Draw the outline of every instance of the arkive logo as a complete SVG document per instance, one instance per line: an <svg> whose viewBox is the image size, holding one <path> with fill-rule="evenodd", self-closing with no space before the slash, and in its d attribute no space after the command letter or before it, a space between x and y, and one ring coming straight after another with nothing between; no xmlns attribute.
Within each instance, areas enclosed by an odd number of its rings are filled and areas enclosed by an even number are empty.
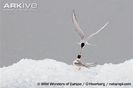
<svg viewBox="0 0 133 88"><path fill-rule="evenodd" d="M11 2L13 3L4 3L3 5L3 9L35 9L39 6L38 5L37 3L25 3L23 2L19 3L15 3Z"/></svg>

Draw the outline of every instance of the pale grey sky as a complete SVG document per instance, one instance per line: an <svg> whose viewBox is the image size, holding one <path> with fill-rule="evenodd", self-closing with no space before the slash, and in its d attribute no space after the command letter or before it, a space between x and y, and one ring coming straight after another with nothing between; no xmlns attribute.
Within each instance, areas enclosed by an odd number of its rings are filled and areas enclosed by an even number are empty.
<svg viewBox="0 0 133 88"><path fill-rule="evenodd" d="M133 58L133 4L133 0L38 0L40 1L34 0L28 0L29 2L33 2L33 1L38 3L38 9L32 10L5 10L1 9L0 13L2 18L1 20L0 29L1 33L0 42L1 47L0 48L1 52L0 53L0 66L7 66L17 62L23 58L40 59L49 58L54 59L65 62L71 64L73 60L79 52L80 47L77 43L79 42L80 38L74 30L74 26L72 22L72 10L75 9L76 15L81 27L86 33L90 34L95 32L108 21L111 23L108 26L90 41L92 43L97 45L95 46L86 46L83 52L83 57L85 61L95 62L99 64L108 63L120 63L128 59ZM27 0L4 0L2 3L9 2L22 2Z"/></svg>

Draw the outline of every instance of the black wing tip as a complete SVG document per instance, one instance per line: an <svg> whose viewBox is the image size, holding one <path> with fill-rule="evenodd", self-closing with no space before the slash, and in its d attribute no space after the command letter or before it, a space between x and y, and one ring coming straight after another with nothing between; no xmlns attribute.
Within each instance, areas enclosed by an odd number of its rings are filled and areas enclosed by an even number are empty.
<svg viewBox="0 0 133 88"><path fill-rule="evenodd" d="M76 17L75 13L75 9L72 10L74 16Z"/></svg>
<svg viewBox="0 0 133 88"><path fill-rule="evenodd" d="M77 21L76 17L75 10L74 8L72 11L73 12L72 17L73 17L72 20L74 23L73 19L74 17Z"/></svg>
<svg viewBox="0 0 133 88"><path fill-rule="evenodd" d="M75 14L75 9L73 9L73 16L76 20L77 22L76 12Z"/></svg>

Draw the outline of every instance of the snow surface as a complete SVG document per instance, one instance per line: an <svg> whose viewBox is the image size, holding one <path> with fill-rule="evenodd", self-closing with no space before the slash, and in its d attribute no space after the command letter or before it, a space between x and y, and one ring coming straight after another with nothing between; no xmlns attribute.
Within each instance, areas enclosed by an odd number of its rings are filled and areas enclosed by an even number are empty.
<svg viewBox="0 0 133 88"><path fill-rule="evenodd" d="M101 65L97 65L96 67L86 68L82 68L81 70L77 70L73 65L69 65L65 63L50 59L38 60L27 59L23 59L19 61L19 62L7 67L4 67L0 68L0 88L133 88L133 59L123 62L125 63L115 64L110 64L112 63ZM43 85L43 83L50 83L52 82L56 84L54 86L49 84L47 85ZM73 83L82 83L82 86L77 84L73 85L69 85ZM89 83L98 83L95 85L86 85ZM117 83L117 85L109 85L109 83ZM125 83L125 84L120 86L120 83ZM127 83L132 84L130 85L124 85ZM102 82L104 84L105 82L105 87L103 84L102 86ZM66 83L69 83L68 86ZM60 82L60 86L59 84ZM98 84L99 82L99 86ZM100 84L101 82L101 86Z"/></svg>

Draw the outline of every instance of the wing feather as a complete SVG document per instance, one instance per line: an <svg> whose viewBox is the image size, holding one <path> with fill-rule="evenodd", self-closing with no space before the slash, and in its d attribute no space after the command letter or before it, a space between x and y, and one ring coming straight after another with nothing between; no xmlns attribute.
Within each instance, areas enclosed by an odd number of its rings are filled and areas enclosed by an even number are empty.
<svg viewBox="0 0 133 88"><path fill-rule="evenodd" d="M87 37L87 41L88 40L96 35L106 27L109 23L110 22L105 22L107 23L103 25L105 26L102 26L99 30L92 34Z"/></svg>
<svg viewBox="0 0 133 88"><path fill-rule="evenodd" d="M72 20L75 26L75 31L80 35L81 39L83 39L85 35L78 23L77 20L74 10L73 13Z"/></svg>

